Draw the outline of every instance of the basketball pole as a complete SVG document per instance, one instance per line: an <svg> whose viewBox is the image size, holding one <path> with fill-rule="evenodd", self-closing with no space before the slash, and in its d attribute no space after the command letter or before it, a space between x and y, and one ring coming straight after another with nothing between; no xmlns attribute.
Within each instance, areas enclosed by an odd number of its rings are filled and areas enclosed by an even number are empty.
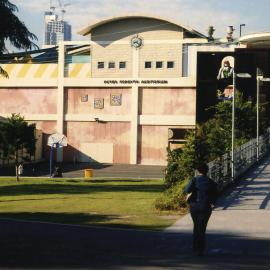
<svg viewBox="0 0 270 270"><path fill-rule="evenodd" d="M50 154L50 177L52 177L52 164L53 154L53 150L54 144L51 145Z"/></svg>

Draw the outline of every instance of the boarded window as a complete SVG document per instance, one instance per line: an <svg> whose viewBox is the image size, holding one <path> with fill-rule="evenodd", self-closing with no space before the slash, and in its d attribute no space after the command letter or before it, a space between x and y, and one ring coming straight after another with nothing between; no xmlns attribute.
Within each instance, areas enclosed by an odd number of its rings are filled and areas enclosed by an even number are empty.
<svg viewBox="0 0 270 270"><path fill-rule="evenodd" d="M168 61L167 64L167 68L170 69L174 68L174 62L172 61Z"/></svg>
<svg viewBox="0 0 270 270"><path fill-rule="evenodd" d="M119 69L125 69L126 67L126 62L122 61L123 62L119 62Z"/></svg>
<svg viewBox="0 0 270 270"><path fill-rule="evenodd" d="M157 61L156 64L156 68L158 69L163 67L163 62L161 61Z"/></svg>
<svg viewBox="0 0 270 270"><path fill-rule="evenodd" d="M115 67L115 62L109 62L108 67L110 69L114 69Z"/></svg>
<svg viewBox="0 0 270 270"><path fill-rule="evenodd" d="M145 68L148 69L152 67L152 62L148 61L146 61L145 64Z"/></svg>
<svg viewBox="0 0 270 270"><path fill-rule="evenodd" d="M98 69L103 69L104 67L104 62L98 62Z"/></svg>

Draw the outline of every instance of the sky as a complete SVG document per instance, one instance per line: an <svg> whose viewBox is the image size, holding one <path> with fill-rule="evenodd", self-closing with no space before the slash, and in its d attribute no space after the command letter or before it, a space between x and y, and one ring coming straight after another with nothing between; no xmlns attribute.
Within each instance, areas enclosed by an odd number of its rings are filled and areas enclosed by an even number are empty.
<svg viewBox="0 0 270 270"><path fill-rule="evenodd" d="M239 36L239 24L246 24L242 31L245 34L266 31L270 31L269 11L270 9L270 0L228 0L224 1L220 0L143 0L65 0L61 0L62 4L67 4L66 9L65 20L69 22L73 28L72 30L73 40L81 40L86 39L76 33L89 24L103 18L125 14L140 13L150 15L156 15L171 19L190 27L206 35L209 26L213 25L216 29L214 37L226 37L226 27L230 25L234 26L236 30L234 35ZM34 33L38 38L38 44L40 47L43 43L44 27L44 12L49 10L50 4L50 0L10 0L10 2L17 5L19 12L15 14L23 21L30 31ZM58 0L51 0L54 6L59 7ZM60 13L60 9L56 8L56 13Z"/></svg>

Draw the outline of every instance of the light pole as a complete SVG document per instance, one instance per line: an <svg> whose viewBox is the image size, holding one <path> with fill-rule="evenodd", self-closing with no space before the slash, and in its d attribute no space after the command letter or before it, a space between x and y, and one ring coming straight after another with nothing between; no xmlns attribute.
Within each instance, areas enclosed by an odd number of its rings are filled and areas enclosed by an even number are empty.
<svg viewBox="0 0 270 270"><path fill-rule="evenodd" d="M256 101L257 105L256 108L257 112L256 119L256 127L257 125L256 130L256 153L257 163L259 160L259 99L260 81L262 76L259 76L260 72L261 71L257 68L256 72L257 86L257 103Z"/></svg>
<svg viewBox="0 0 270 270"><path fill-rule="evenodd" d="M232 182L234 182L235 174L235 160L234 155L235 137L235 102L236 84L236 77L240 78L244 78L246 79L251 78L251 75L248 73L237 73L233 72L233 86L232 105L232 132L231 151L231 176Z"/></svg>
<svg viewBox="0 0 270 270"><path fill-rule="evenodd" d="M257 87L257 104L256 108L257 112L256 123L256 153L257 163L259 160L259 131L260 133L259 126L259 104L260 90L260 86L261 82L270 82L270 78L264 78L262 73L258 67L256 71Z"/></svg>
<svg viewBox="0 0 270 270"><path fill-rule="evenodd" d="M232 132L231 139L232 137L231 146L231 173L232 183L234 180L234 152L235 130L235 102L236 82L236 75L234 71L233 73L233 87L232 104Z"/></svg>
<svg viewBox="0 0 270 270"><path fill-rule="evenodd" d="M246 26L246 24L240 24L240 38L242 35L242 27Z"/></svg>

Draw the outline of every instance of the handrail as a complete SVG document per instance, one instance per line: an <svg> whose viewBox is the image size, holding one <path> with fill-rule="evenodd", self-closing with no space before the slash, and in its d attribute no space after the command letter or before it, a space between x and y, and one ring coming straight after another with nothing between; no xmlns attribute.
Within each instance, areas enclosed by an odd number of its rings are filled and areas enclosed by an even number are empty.
<svg viewBox="0 0 270 270"><path fill-rule="evenodd" d="M233 180L234 182L238 178L244 173L253 165L258 161L256 160L260 160L269 152L270 140L270 128L268 128L267 132L259 137L259 142L257 147L257 139L253 139L235 149L234 154L234 162L235 176ZM232 161L231 156L231 152L225 154L221 157L214 160L208 163L209 168L209 172L208 174L211 179L218 183L219 189L221 191L227 186L232 183L231 173L231 165ZM259 157L257 157L257 148L258 146L259 152Z"/></svg>

